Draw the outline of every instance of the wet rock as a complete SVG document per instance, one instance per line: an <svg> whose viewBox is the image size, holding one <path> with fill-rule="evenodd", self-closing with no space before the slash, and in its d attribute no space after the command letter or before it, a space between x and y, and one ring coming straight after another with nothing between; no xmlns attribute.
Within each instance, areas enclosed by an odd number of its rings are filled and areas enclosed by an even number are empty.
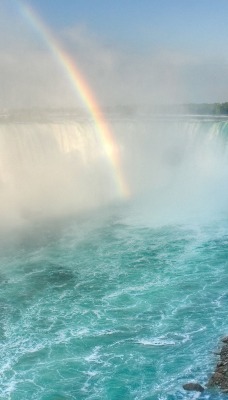
<svg viewBox="0 0 228 400"><path fill-rule="evenodd" d="M215 372L214 375L214 380L217 382L219 382L223 380L223 374L220 372L222 371L218 372Z"/></svg>
<svg viewBox="0 0 228 400"><path fill-rule="evenodd" d="M191 382L189 383L187 383L183 385L183 388L187 391L194 391L203 392L204 390L204 389L199 383L195 383Z"/></svg>
<svg viewBox="0 0 228 400"><path fill-rule="evenodd" d="M217 363L217 367L220 367L224 365L224 363L220 361L220 362Z"/></svg>
<svg viewBox="0 0 228 400"><path fill-rule="evenodd" d="M219 361L218 361L214 372L210 378L208 383L207 386L210 387L216 386L220 388L224 393L228 393L228 335L221 340L223 344L220 353L220 357Z"/></svg>

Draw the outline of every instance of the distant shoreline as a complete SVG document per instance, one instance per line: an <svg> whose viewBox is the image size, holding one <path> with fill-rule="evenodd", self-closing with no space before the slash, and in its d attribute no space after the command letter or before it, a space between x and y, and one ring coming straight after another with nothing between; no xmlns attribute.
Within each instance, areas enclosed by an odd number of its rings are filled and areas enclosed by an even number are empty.
<svg viewBox="0 0 228 400"><path fill-rule="evenodd" d="M199 104L195 103L184 104L164 105L127 105L109 106L101 107L102 113L108 120L123 118L131 119L135 117L139 118L166 119L177 119L208 120L228 120L228 102L225 103L203 103ZM87 109L80 107L71 107L67 108L39 108L17 109L9 109L7 108L0 110L0 123L4 123L32 121L40 122L44 121L53 122L57 120L61 123L62 118L69 120L80 121L93 119Z"/></svg>

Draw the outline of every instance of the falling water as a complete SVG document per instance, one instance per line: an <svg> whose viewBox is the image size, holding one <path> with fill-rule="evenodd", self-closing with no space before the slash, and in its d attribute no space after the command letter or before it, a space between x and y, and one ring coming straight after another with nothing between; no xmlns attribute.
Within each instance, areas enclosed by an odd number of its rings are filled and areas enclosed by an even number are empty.
<svg viewBox="0 0 228 400"><path fill-rule="evenodd" d="M194 380L205 386L216 362L215 350L220 337L227 333L227 268L228 250L227 188L228 158L227 149L228 121L224 119L140 115L128 116L120 113L108 115L120 149L123 170L131 191L131 197L127 199L119 198L111 171L90 119L77 120L72 114L41 120L16 120L9 116L0 122L1 195L1 228L0 313L1 360L0 365L0 398L5 400L116 399L165 400L192 399L195 395L183 391L182 384ZM201 399L226 399L224 394L205 390Z"/></svg>

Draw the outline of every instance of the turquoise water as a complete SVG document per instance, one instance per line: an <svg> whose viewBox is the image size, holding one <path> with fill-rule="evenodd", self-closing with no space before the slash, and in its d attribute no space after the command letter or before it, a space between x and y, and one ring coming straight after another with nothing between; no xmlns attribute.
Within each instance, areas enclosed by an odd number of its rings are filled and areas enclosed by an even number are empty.
<svg viewBox="0 0 228 400"><path fill-rule="evenodd" d="M221 337L228 333L227 311L228 301L227 277L228 265L228 217L198 223L197 219L183 223L154 225L133 217L128 207L120 208L103 217L99 214L60 224L34 227L22 235L4 239L1 243L0 308L1 321L0 330L0 398L13 400L108 399L172 400L194 398L195 394L186 392L181 388L184 383L194 380L204 385L212 372L217 359L214 352ZM199 398L205 399L226 399L225 395L206 390Z"/></svg>
<svg viewBox="0 0 228 400"><path fill-rule="evenodd" d="M121 149L122 172L130 188L131 198L120 204L116 197L117 189L115 172L106 158L93 123L86 120L75 122L72 115L68 118L61 116L56 121L0 121L0 221L0 400L174 400L195 399L197 394L184 392L182 385L190 381L206 384L217 362L216 351L221 337L228 334L227 308L228 304L228 223L227 204L228 154L227 150L228 124L227 119L183 117L152 118L148 116L127 117L122 115L109 119ZM225 394L206 390L199 398L215 400L228 398Z"/></svg>

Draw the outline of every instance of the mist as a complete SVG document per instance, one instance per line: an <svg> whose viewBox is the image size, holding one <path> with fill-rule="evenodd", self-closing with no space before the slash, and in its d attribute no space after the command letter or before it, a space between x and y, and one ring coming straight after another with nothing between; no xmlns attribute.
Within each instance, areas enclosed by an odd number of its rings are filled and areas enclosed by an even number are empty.
<svg viewBox="0 0 228 400"><path fill-rule="evenodd" d="M0 124L1 158L0 171L1 191L1 212L2 226L20 224L39 219L62 217L109 205L119 201L127 201L133 204L142 202L144 207L158 219L195 211L200 213L207 208L212 215L215 209L223 209L227 199L225 184L227 177L227 167L222 148L222 139L205 132L204 123L189 121L155 120L150 113L155 105L208 101L225 101L228 81L226 68L227 60L224 55L196 49L172 48L166 44L157 46L133 46L125 41L117 43L100 36L84 23L62 28L58 33L59 43L68 53L81 72L103 110L118 148L122 173L130 188L130 196L128 200L122 198L116 187L115 174L100 141L95 124L70 82L67 75L39 33L20 16L14 7L10 10L2 4L0 21L4 32L0 40L0 98L1 118ZM208 132L214 127L215 121L211 121ZM23 117L15 111L23 109ZM58 111L54 117L50 112L54 109ZM35 117L30 119L31 109Z"/></svg>
<svg viewBox="0 0 228 400"><path fill-rule="evenodd" d="M200 218L204 215L208 218L225 211L228 198L228 191L226 185L228 174L226 143L224 133L227 128L226 123L218 120L171 117L156 117L149 114L127 114L124 109L115 113L107 112L106 117L115 135L121 161L121 173L129 188L129 198L125 197L118 187L116 173L105 151L94 124L87 116L75 123L76 115L70 111L66 114L58 112L58 121L52 122L53 114L45 123L44 116L38 115L32 119L8 116L2 117L0 126L1 192L0 208L1 212L1 225L2 229L25 226L34 222L79 215L92 210L97 210L115 205L127 204L136 215L139 211L154 223L180 222L184 218Z"/></svg>
<svg viewBox="0 0 228 400"><path fill-rule="evenodd" d="M59 217L79 213L86 210L106 204L114 196L113 179L112 172L98 138L94 125L87 121L80 124L73 121L62 120L58 123L38 122L33 121L1 123L0 130L1 154L1 216L2 224L19 224L40 219Z"/></svg>

